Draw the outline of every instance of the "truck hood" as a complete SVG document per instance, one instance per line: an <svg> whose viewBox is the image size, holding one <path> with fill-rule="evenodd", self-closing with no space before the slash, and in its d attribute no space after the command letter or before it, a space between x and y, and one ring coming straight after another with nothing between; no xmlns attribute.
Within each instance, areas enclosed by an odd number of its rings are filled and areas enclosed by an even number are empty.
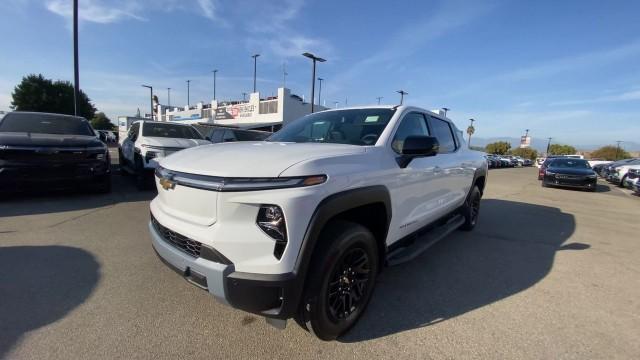
<svg viewBox="0 0 640 360"><path fill-rule="evenodd" d="M366 148L360 146L339 144L313 143L250 142L236 142L234 143L224 143L201 146L181 151L163 159L160 163L161 166L171 170L188 173L212 176L229 177L277 177L290 166L306 160L353 154L364 153Z"/></svg>
<svg viewBox="0 0 640 360"><path fill-rule="evenodd" d="M188 148L200 145L209 144L211 143L208 140L196 139L172 138L158 137L144 137L144 143L148 145L163 147L178 148Z"/></svg>
<svg viewBox="0 0 640 360"><path fill-rule="evenodd" d="M58 147L62 148L67 147L100 147L105 145L94 136L70 135L44 134L37 133L13 132L0 132L0 145L15 146L40 147Z"/></svg>

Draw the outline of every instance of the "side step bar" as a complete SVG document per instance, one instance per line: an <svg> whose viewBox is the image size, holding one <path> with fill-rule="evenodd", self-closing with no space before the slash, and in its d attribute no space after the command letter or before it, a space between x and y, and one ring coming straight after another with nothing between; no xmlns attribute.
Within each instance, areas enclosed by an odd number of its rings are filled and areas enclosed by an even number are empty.
<svg viewBox="0 0 640 360"><path fill-rule="evenodd" d="M387 264L390 266L398 265L412 260L419 256L433 245L454 231L466 221L462 215L456 215L450 219L444 224L419 237L409 246L396 249L387 255Z"/></svg>

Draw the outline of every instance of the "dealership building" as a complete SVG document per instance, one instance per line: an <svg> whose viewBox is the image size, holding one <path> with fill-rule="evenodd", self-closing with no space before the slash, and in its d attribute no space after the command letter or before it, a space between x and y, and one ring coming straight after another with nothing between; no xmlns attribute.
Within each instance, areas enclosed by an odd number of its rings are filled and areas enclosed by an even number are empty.
<svg viewBox="0 0 640 360"><path fill-rule="evenodd" d="M214 100L207 104L201 102L193 106L175 107L159 104L155 104L154 112L158 120L191 124L203 124L232 126L251 129L275 130L288 122L303 116L311 112L311 104L306 102L299 96L290 93L290 89L282 87L277 90L277 96L261 98L259 92L251 93L247 101L238 101L220 102ZM326 110L326 106L314 105L314 111Z"/></svg>

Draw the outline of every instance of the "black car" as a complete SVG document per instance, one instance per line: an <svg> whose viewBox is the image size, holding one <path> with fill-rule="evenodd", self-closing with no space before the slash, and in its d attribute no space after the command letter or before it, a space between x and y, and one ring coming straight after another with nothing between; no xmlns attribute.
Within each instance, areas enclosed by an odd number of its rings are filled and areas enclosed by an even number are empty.
<svg viewBox="0 0 640 360"><path fill-rule="evenodd" d="M272 134L271 133L262 131L250 130L234 128L217 127L210 130L205 137L205 138L213 143L229 142L246 141L262 141Z"/></svg>
<svg viewBox="0 0 640 360"><path fill-rule="evenodd" d="M97 138L88 121L81 117L57 114L29 112L11 112L0 120L0 192L11 192L31 189L43 191L60 188L75 188L86 185L99 192L109 192L111 188L109 152L106 145Z"/></svg>
<svg viewBox="0 0 640 360"><path fill-rule="evenodd" d="M556 158L549 162L545 170L542 181L542 187L552 186L580 188L592 191L596 191L597 185L597 175L591 168L588 162L582 159L566 158Z"/></svg>

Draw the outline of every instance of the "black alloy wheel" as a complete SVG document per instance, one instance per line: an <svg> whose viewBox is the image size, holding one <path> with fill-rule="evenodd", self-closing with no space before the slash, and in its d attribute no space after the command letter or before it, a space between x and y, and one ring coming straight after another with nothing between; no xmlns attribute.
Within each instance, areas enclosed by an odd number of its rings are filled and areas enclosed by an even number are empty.
<svg viewBox="0 0 640 360"><path fill-rule="evenodd" d="M338 321L346 319L355 312L362 306L362 301L366 294L370 275L370 261L367 253L360 247L350 249L347 253L345 253L335 266L328 287L328 309L331 320Z"/></svg>

